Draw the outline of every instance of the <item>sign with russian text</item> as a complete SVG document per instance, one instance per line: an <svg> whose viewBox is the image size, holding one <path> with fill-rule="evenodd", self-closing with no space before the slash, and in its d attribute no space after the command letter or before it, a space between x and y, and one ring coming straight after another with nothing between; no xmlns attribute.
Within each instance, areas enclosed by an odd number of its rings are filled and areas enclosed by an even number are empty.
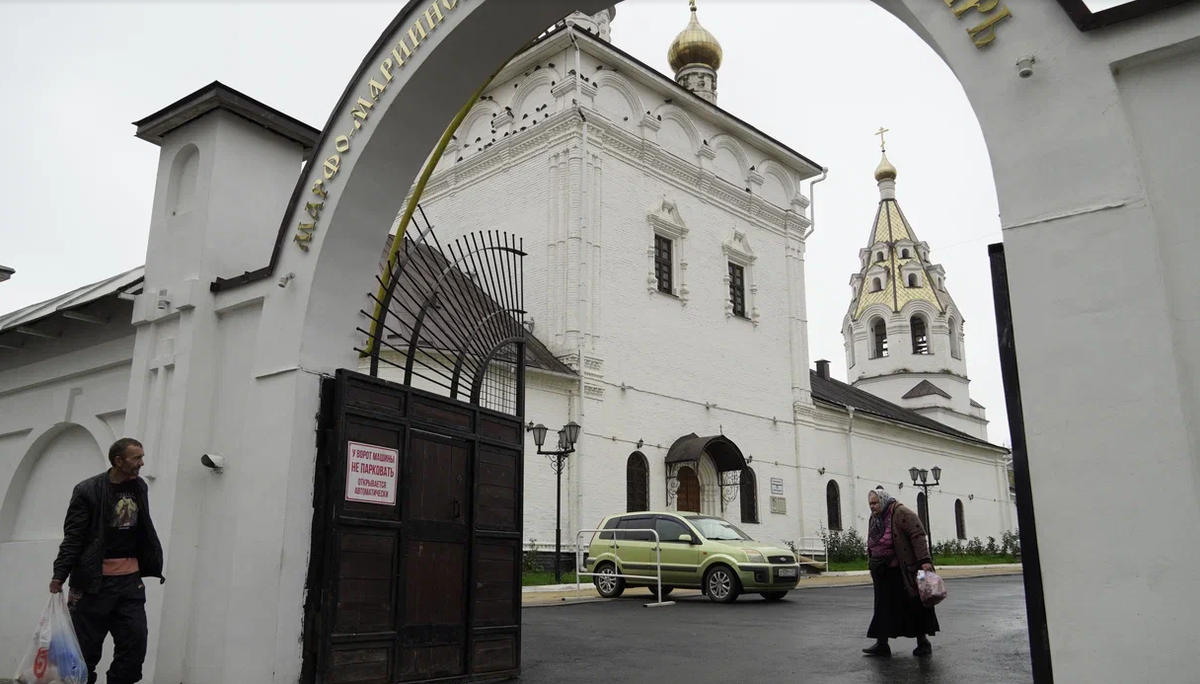
<svg viewBox="0 0 1200 684"><path fill-rule="evenodd" d="M383 505L396 505L397 477L399 465L399 452L394 449L349 441L347 449L347 473L345 499L350 501Z"/></svg>
<svg viewBox="0 0 1200 684"><path fill-rule="evenodd" d="M770 479L771 491L772 495L783 495L783 482L782 478L776 478L774 477Z"/></svg>

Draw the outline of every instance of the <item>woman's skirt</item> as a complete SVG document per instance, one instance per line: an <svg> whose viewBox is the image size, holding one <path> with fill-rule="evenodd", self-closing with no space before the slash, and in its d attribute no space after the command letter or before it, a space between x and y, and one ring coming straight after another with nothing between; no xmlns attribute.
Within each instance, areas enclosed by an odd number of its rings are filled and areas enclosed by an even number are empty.
<svg viewBox="0 0 1200 684"><path fill-rule="evenodd" d="M940 628L934 609L923 605L919 598L910 596L905 589L900 567L885 567L883 568L872 568L871 572L874 588L874 615L868 630L868 638L882 639L904 637L913 638L925 635L934 635Z"/></svg>

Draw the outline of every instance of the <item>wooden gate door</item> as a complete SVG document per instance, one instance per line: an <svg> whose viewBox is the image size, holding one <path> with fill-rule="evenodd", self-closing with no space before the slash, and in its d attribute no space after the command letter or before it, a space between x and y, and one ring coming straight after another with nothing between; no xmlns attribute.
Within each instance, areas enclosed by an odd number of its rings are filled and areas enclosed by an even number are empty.
<svg viewBox="0 0 1200 684"><path fill-rule="evenodd" d="M384 684L437 681L477 682L519 675L522 442L524 433L520 419L353 372L341 371L323 385L320 458L316 481L312 557L310 562L303 682L315 684Z"/></svg>

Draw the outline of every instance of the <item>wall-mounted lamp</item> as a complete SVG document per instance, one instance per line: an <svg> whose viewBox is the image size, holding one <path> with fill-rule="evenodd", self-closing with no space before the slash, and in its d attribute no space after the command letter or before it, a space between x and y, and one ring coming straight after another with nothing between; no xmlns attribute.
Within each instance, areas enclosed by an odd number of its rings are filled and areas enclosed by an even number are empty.
<svg viewBox="0 0 1200 684"><path fill-rule="evenodd" d="M170 304L169 293L167 289L159 289L157 295L157 303L156 305L158 310L165 310L169 308Z"/></svg>
<svg viewBox="0 0 1200 684"><path fill-rule="evenodd" d="M973 500L974 498L974 494L969 494L968 496L969 500Z"/></svg>
<svg viewBox="0 0 1200 684"><path fill-rule="evenodd" d="M827 470L823 467L822 467L818 469L819 476L820 475L824 475L826 471Z"/></svg>
<svg viewBox="0 0 1200 684"><path fill-rule="evenodd" d="M644 440L640 439L638 439L636 446L638 450L642 449L642 448L644 444Z"/></svg>
<svg viewBox="0 0 1200 684"><path fill-rule="evenodd" d="M1028 55L1019 59L1016 64L1019 77L1023 79L1029 78L1033 75L1034 67L1036 60L1033 55Z"/></svg>

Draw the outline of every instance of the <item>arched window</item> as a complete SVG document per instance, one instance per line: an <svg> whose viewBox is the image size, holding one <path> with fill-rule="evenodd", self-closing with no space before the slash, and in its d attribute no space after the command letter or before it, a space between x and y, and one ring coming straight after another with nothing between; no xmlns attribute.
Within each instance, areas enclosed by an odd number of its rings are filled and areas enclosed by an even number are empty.
<svg viewBox="0 0 1200 684"><path fill-rule="evenodd" d="M955 512L957 539L966 541L967 537L965 522L964 508L961 499L955 501Z"/></svg>
<svg viewBox="0 0 1200 684"><path fill-rule="evenodd" d="M696 472L690 467L685 466L680 469L677 476L678 480L678 487L676 495L676 510L700 513L700 486Z"/></svg>
<svg viewBox="0 0 1200 684"><path fill-rule="evenodd" d="M875 261L878 263L879 262L883 262L884 260L884 253L882 252L877 252Z"/></svg>
<svg viewBox="0 0 1200 684"><path fill-rule="evenodd" d="M910 253L908 249L906 248L902 250L901 257L902 258L906 259L910 257Z"/></svg>
<svg viewBox="0 0 1200 684"><path fill-rule="evenodd" d="M741 471L739 489L739 493L741 504L741 522L746 523L758 523L757 489L755 473L751 467L747 466Z"/></svg>
<svg viewBox="0 0 1200 684"><path fill-rule="evenodd" d="M886 324L882 318L877 318L871 323L872 341L872 347L871 358L882 358L888 356L888 346Z"/></svg>
<svg viewBox="0 0 1200 684"><path fill-rule="evenodd" d="M926 528L926 532L928 533L928 510L926 497L923 492L917 494L918 510L918 514L923 526Z"/></svg>
<svg viewBox="0 0 1200 684"><path fill-rule="evenodd" d="M913 353L918 354L929 354L930 352L926 325L924 319L919 316L913 316L910 321Z"/></svg>
<svg viewBox="0 0 1200 684"><path fill-rule="evenodd" d="M649 471L648 462L645 456L639 452L635 452L628 457L626 473L627 487L627 512L634 512L645 511L649 509L649 490L648 479Z"/></svg>
<svg viewBox="0 0 1200 684"><path fill-rule="evenodd" d="M836 481L830 480L827 485L826 491L827 507L827 514L828 526L831 531L838 531L842 530L842 526L840 496L840 491Z"/></svg>
<svg viewBox="0 0 1200 684"><path fill-rule="evenodd" d="M949 333L950 349L952 357L956 359L961 359L961 355L959 341L959 327L957 322L955 319L951 318L949 322Z"/></svg>
<svg viewBox="0 0 1200 684"><path fill-rule="evenodd" d="M847 327L844 334L847 347L848 367L853 367L856 363L855 358L855 354L853 330L851 327Z"/></svg>
<svg viewBox="0 0 1200 684"><path fill-rule="evenodd" d="M919 287L919 279L916 273L910 273L908 276L908 287L913 288Z"/></svg>
<svg viewBox="0 0 1200 684"><path fill-rule="evenodd" d="M882 290L882 280L878 277L872 279L870 291L873 292L878 292Z"/></svg>

